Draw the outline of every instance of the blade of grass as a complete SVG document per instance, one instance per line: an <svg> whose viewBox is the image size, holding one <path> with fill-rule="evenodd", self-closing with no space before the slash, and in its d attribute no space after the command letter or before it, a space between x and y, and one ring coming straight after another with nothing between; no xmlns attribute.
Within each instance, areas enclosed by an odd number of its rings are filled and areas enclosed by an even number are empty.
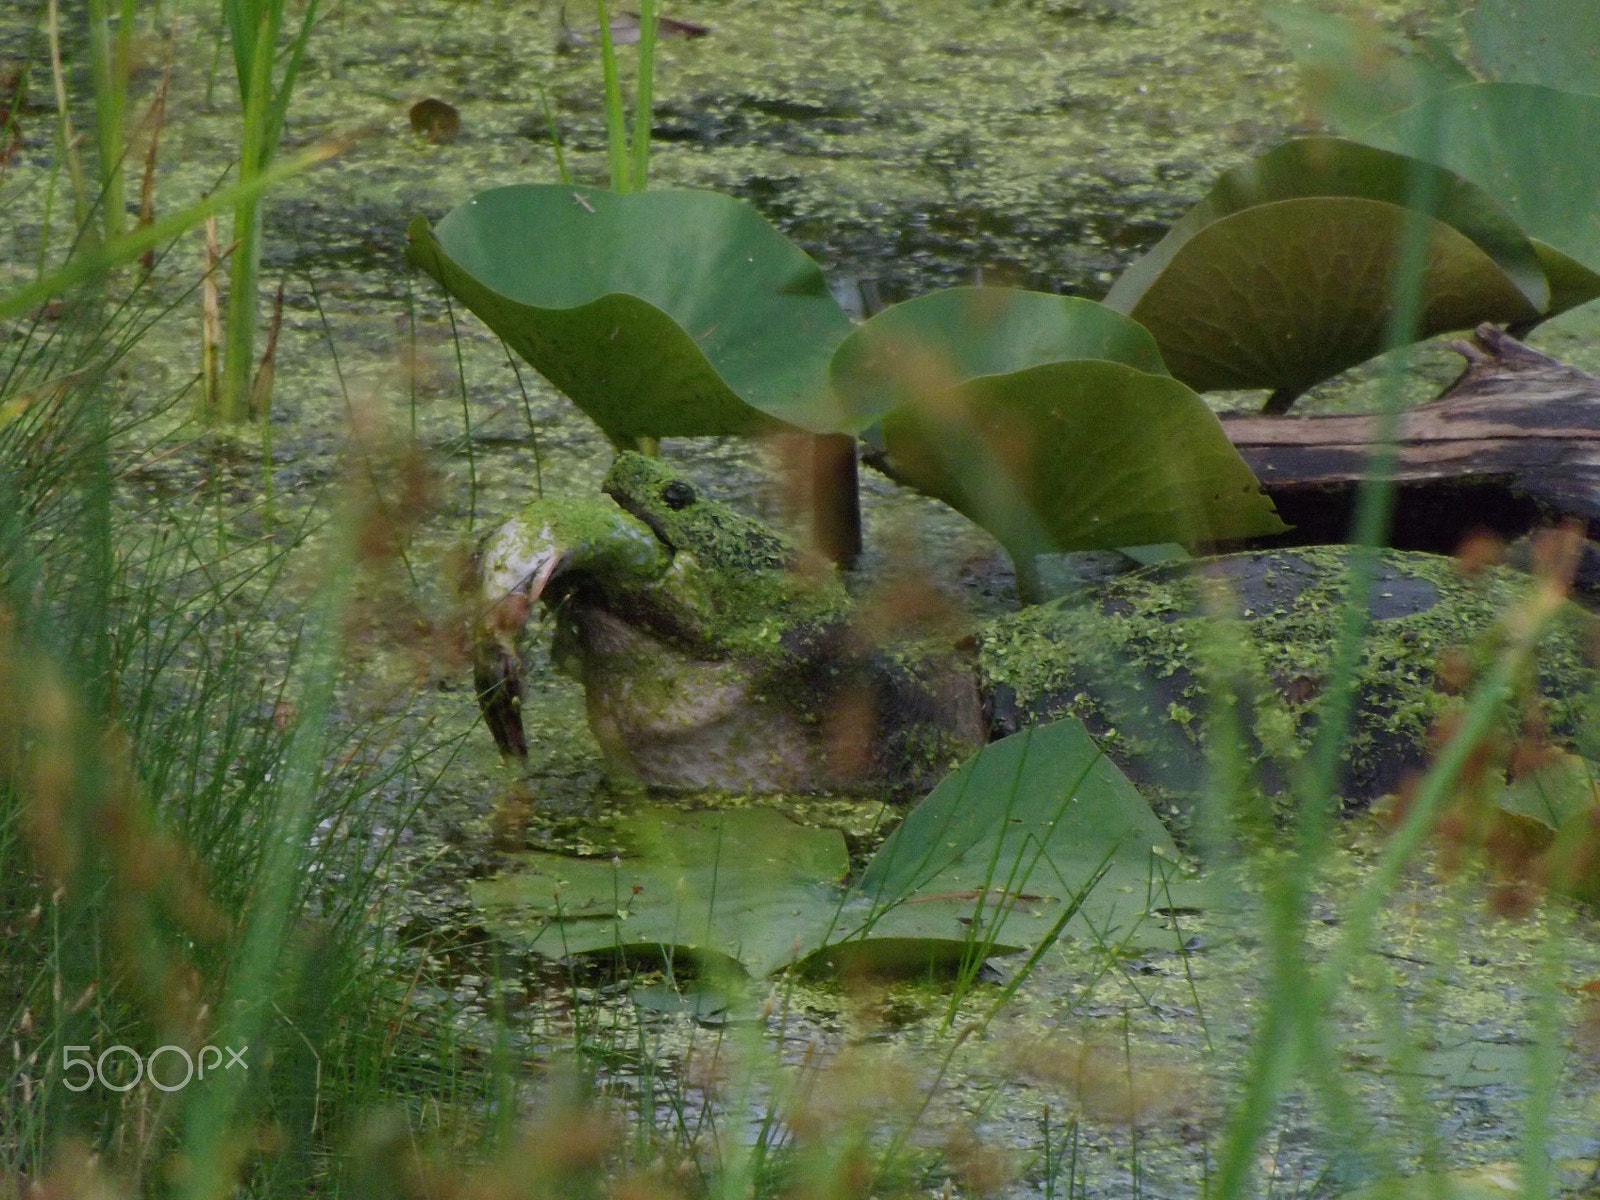
<svg viewBox="0 0 1600 1200"><path fill-rule="evenodd" d="M122 0L116 33L113 41L106 0L87 0L90 56L94 87L103 226L107 240L120 236L126 228L123 167L125 151L123 127L136 0Z"/></svg>
<svg viewBox="0 0 1600 1200"><path fill-rule="evenodd" d="M19 315L54 297L75 288L192 228L209 216L248 197L260 195L276 185L336 156L349 144L347 139L333 139L319 143L293 158L277 163L248 182L242 181L218 191L180 211L79 254L43 278L0 297L0 321Z"/></svg>
<svg viewBox="0 0 1600 1200"><path fill-rule="evenodd" d="M630 165L624 108L615 49L612 36L607 0L596 0L603 78L604 100L607 128L608 165L610 186L613 191L626 192L630 190Z"/></svg>
<svg viewBox="0 0 1600 1200"><path fill-rule="evenodd" d="M543 113L550 137L559 179L564 184L570 185L572 181L565 162L563 144L558 130L556 126L546 90L541 82L537 84Z"/></svg>
<svg viewBox="0 0 1600 1200"><path fill-rule="evenodd" d="M453 304L447 294L445 298L455 354L462 406L465 448L469 467L469 496L468 533L472 532L475 522L478 487L473 431L471 421L468 390L459 330L453 312Z"/></svg>
<svg viewBox="0 0 1600 1200"><path fill-rule="evenodd" d="M1405 362L1399 348L1409 345L1420 317L1421 281L1430 245L1429 221L1435 204L1435 180L1429 171L1416 171L1409 182L1406 215L1397 257L1385 343L1391 349L1382 383L1370 466L1358 489L1347 578L1339 631L1315 741L1293 783L1296 801L1295 864L1267 876L1267 928L1271 974L1267 1012L1260 1025L1242 1101L1235 1110L1218 1164L1218 1196L1229 1200L1245 1195L1257 1144L1296 1061L1298 1044L1319 1040L1314 1032L1299 1036L1324 1019L1325 1005L1310 1003L1309 970L1301 934L1311 883L1329 841L1333 797L1341 755L1353 711L1356 676L1370 619L1370 604L1380 547L1386 539L1394 495L1393 477ZM1359 1133L1347 1126L1340 1131L1352 1146Z"/></svg>
<svg viewBox="0 0 1600 1200"><path fill-rule="evenodd" d="M89 213L89 191L78 150L78 139L73 130L61 57L58 6L58 0L48 0L47 25L53 87L57 118L57 159L66 161L74 200L75 224L81 228L86 226ZM43 273L44 256L48 248L47 242L41 249L41 277Z"/></svg>
<svg viewBox="0 0 1600 1200"><path fill-rule="evenodd" d="M298 701L299 718L284 757L282 774L272 808L261 817L267 832L251 904L231 968L226 996L219 1008L217 1044L234 1048L259 1047L300 886L338 674L344 614L354 578L346 562L337 562L330 571L315 602ZM183 1144L188 1167L180 1191L191 1200L214 1200L233 1191L232 1165L228 1149L248 1084L247 1074L224 1073L213 1088L187 1106Z"/></svg>
<svg viewBox="0 0 1600 1200"><path fill-rule="evenodd" d="M658 29L658 0L641 0L639 18L638 69L636 83L636 105L631 137L632 167L631 191L646 191L653 119L653 71Z"/></svg>
<svg viewBox="0 0 1600 1200"><path fill-rule="evenodd" d="M298 32L287 53L281 79L274 88L273 76L284 0L225 0L224 9L232 39L239 88L244 114L239 163L239 182L248 184L269 167L277 152L291 94L317 12L317 0L307 3ZM251 395L261 251L261 195L260 191L243 194L234 207L233 235L235 246L230 265L230 287L219 418L226 423L239 423L255 417L270 421L270 404L263 403L252 413Z"/></svg>
<svg viewBox="0 0 1600 1200"><path fill-rule="evenodd" d="M253 370L262 228L260 221L259 192L243 196L234 206L225 342L217 415L224 423L241 423L249 417L249 381ZM265 139L271 104L271 76L275 44L276 23L272 19L273 4L267 3L258 14L247 84L241 74L240 89L244 105L244 128L238 167L239 183L249 184L261 173L270 152Z"/></svg>

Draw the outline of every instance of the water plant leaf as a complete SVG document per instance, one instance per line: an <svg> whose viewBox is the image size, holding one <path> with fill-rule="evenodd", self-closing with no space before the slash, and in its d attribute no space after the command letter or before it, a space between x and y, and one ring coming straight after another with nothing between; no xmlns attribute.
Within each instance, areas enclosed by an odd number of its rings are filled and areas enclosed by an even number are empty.
<svg viewBox="0 0 1600 1200"><path fill-rule="evenodd" d="M1173 933L1148 915L1189 886L1182 880L1153 888L1150 881L1175 874L1180 856L1169 834L1138 791L1104 755L1078 720L1064 720L1025 730L986 747L929 793L875 854L840 914L842 920L828 944L801 961L802 969L819 974L867 970L888 975L938 971L963 961L1022 950L1064 930L1081 939L1133 945L1173 945Z"/></svg>
<svg viewBox="0 0 1600 1200"><path fill-rule="evenodd" d="M741 200L710 192L661 189L620 195L596 188L553 184L492 188L453 210L433 230L420 218L410 223L408 258L464 303L623 446L643 437L760 433L788 427L826 433L846 429L827 386L827 363L851 327L814 261Z"/></svg>
<svg viewBox="0 0 1600 1200"><path fill-rule="evenodd" d="M1384 31L1374 21L1299 6L1279 5L1263 7L1263 14L1283 32L1299 68L1308 106L1323 122L1340 133L1352 134L1392 113L1404 109L1435 92L1473 80L1473 76L1439 41L1407 39Z"/></svg>
<svg viewBox="0 0 1600 1200"><path fill-rule="evenodd" d="M1496 825L1488 839L1491 856L1527 875L1534 875L1551 889L1593 903L1600 900L1600 872L1595 869L1595 822L1600 813L1594 766L1587 760L1571 753L1553 752L1549 761L1523 774L1497 791ZM1535 872L1528 866L1536 860L1541 864Z"/></svg>
<svg viewBox="0 0 1600 1200"><path fill-rule="evenodd" d="M1485 188L1435 164L1433 170L1403 152L1363 142L1328 136L1298 138L1223 174L1199 203L1174 224L1162 240L1118 278L1104 303L1128 314L1194 236L1219 220L1256 206L1293 199L1348 197L1406 207L1419 183L1433 196L1431 215L1458 231L1493 261L1536 309L1542 309L1549 294L1534 248L1511 214ZM1334 254L1342 247L1336 245L1326 248Z"/></svg>
<svg viewBox="0 0 1600 1200"><path fill-rule="evenodd" d="M1121 362L1153 374L1167 374L1155 341L1146 329L1123 314L1089 300L1011 288L957 287L938 291L886 308L855 329L836 349L830 368L831 384L852 415L864 425L897 407L921 402L971 378L1006 374L1046 363L1079 359L1101 359Z"/></svg>
<svg viewBox="0 0 1600 1200"><path fill-rule="evenodd" d="M1319 382L1384 350L1394 273L1408 217L1405 208L1381 200L1336 196L1292 199L1256 205L1206 224L1169 253L1160 244L1152 254L1166 259L1144 287L1131 286L1106 298L1151 328L1174 375L1197 390L1271 387L1290 399ZM1549 295L1541 274L1537 302L1479 246L1445 221L1428 219L1428 259L1422 274L1418 338L1472 326L1483 321L1526 322L1537 319Z"/></svg>
<svg viewBox="0 0 1600 1200"><path fill-rule="evenodd" d="M1343 1200L1430 1200L1443 1194L1454 1200L1508 1200L1528 1194L1523 1179L1523 1163L1500 1161L1436 1172L1418 1172L1368 1185L1340 1194ZM1551 1161L1561 1194L1582 1193L1600 1168L1594 1159L1562 1159ZM1480 1086L1486 1083L1511 1083L1526 1075L1528 1054L1525 1045L1506 1045L1493 1077L1473 1080L1469 1083L1454 1083L1457 1087Z"/></svg>
<svg viewBox="0 0 1600 1200"><path fill-rule="evenodd" d="M1551 761L1509 782L1496 798L1496 804L1504 811L1521 815L1538 822L1553 832L1575 817L1587 814L1596 802L1596 789L1592 768L1584 758L1570 753L1552 752Z"/></svg>
<svg viewBox="0 0 1600 1200"><path fill-rule="evenodd" d="M1600 24L1592 0L1478 0L1466 14L1463 23L1477 61L1491 77L1504 82L1537 84L1575 92L1600 93Z"/></svg>
<svg viewBox="0 0 1600 1200"><path fill-rule="evenodd" d="M838 886L849 866L841 833L800 826L775 811L755 807L717 812L648 808L631 813L625 827L628 853L615 858L579 858L538 851L520 853L509 870L472 884L472 897L493 932L552 957L585 954L651 963L667 958L712 974L762 976L798 960L807 972L833 974L865 966L877 973L904 975L944 970L974 958L1026 950L1069 926L1075 936L1121 945L1170 945L1173 935L1146 911L1186 894L1187 881L1165 882L1181 858L1168 833L1133 786L1102 754L1079 722L1067 720L1024 731L987 747L924 798L874 857L861 881L841 899ZM1086 883L1098 883L1072 907Z"/></svg>
<svg viewBox="0 0 1600 1200"><path fill-rule="evenodd" d="M1600 221L1594 216L1600 200L1600 163L1592 148L1600 143L1600 96L1575 94L1526 83L1485 83L1449 89L1362 132L1361 140L1383 148L1417 154L1449 169L1495 197L1529 235L1581 264L1589 273L1600 272Z"/></svg>
<svg viewBox="0 0 1600 1200"><path fill-rule="evenodd" d="M1531 239L1550 285L1550 299L1543 316L1549 318L1576 307L1600 296L1600 274L1539 239Z"/></svg>
<svg viewBox="0 0 1600 1200"><path fill-rule="evenodd" d="M882 420L887 462L896 478L944 501L990 531L1021 565L1051 550L1105 549L1168 542L1192 547L1218 541L1266 536L1286 529L1214 415L1193 391L1174 379L1108 360L1049 363L1007 374L973 378L927 402L900 406Z"/></svg>
<svg viewBox="0 0 1600 1200"><path fill-rule="evenodd" d="M692 812L663 808L632 811L625 827L630 853L625 857L584 859L544 852L518 853L513 869L473 884L472 894L490 930L551 956L604 952L651 960L669 955L687 962L761 976L789 962L798 948L811 947L830 923L838 904L836 888L848 869L848 853L839 831L801 826L772 810L755 808Z"/></svg>

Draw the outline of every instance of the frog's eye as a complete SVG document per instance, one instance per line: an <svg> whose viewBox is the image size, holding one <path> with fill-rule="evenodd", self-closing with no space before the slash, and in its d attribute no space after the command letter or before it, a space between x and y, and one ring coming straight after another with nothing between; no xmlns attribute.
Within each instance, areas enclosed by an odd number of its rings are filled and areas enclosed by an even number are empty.
<svg viewBox="0 0 1600 1200"><path fill-rule="evenodd" d="M673 480L665 485L661 494L663 500L672 510L681 510L687 507L696 500L696 494L694 488L689 484L680 480Z"/></svg>

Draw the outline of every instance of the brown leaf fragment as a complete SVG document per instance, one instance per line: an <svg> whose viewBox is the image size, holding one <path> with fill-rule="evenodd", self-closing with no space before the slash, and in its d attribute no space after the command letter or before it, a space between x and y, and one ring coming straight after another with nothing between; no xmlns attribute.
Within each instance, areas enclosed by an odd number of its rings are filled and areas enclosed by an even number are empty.
<svg viewBox="0 0 1600 1200"><path fill-rule="evenodd" d="M409 111L410 128L429 142L435 144L447 144L454 141L460 134L462 124L459 112L453 105L433 97L428 97L414 104Z"/></svg>

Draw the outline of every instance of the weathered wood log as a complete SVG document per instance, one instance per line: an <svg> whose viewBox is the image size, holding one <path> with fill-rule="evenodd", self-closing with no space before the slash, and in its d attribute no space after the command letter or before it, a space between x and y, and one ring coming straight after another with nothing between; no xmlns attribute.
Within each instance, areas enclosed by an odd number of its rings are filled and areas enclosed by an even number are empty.
<svg viewBox="0 0 1600 1200"><path fill-rule="evenodd" d="M1451 553L1472 531L1485 530L1509 539L1570 516L1585 521L1590 539L1600 537L1600 379L1527 347L1492 325L1481 325L1472 339L1454 345L1467 360L1466 371L1435 400L1404 413L1400 422L1395 479L1397 487L1391 542L1397 548ZM1223 416L1223 427L1293 530L1281 544L1337 542L1347 538L1355 494L1374 448L1376 418L1370 415Z"/></svg>

